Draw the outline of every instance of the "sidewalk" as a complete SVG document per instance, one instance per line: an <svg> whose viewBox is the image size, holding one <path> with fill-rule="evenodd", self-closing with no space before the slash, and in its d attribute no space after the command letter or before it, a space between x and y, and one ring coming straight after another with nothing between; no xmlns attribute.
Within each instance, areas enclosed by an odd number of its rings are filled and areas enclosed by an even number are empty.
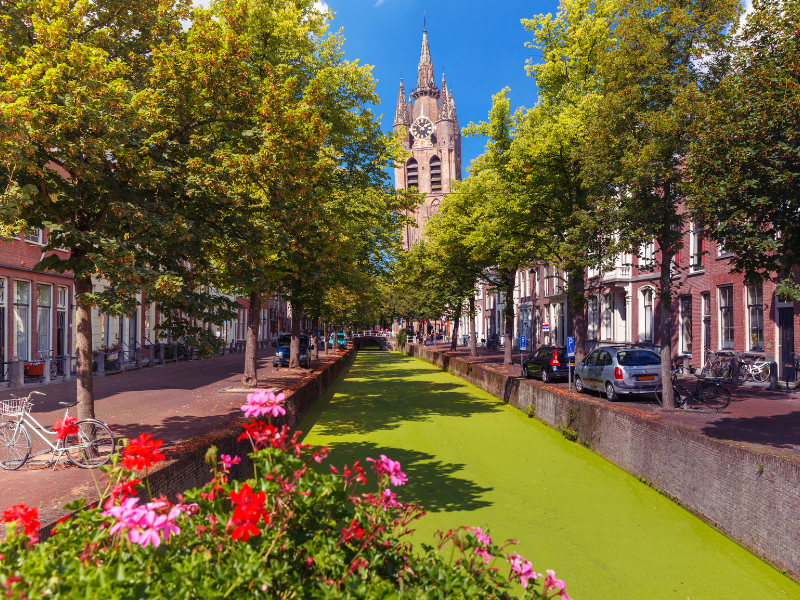
<svg viewBox="0 0 800 600"><path fill-rule="evenodd" d="M208 359L174 364L94 379L96 417L110 425L117 437L134 437L146 432L164 441L165 455L180 442L193 439L210 432L239 414L239 408L244 402L246 393L220 393L224 388L240 387L244 364L244 352ZM99 478L103 475L100 471L80 469L71 465L64 458L55 469L27 465L16 471L0 471L0 510L19 503L40 507L41 522L48 522L52 516L61 516L63 504L81 496L94 487L93 475ZM319 360L312 360L311 370L303 369L293 372L287 368L275 369L271 364L275 348L258 352L258 375L260 387L290 390L298 388L307 377L341 354L337 352L320 353ZM64 410L57 403L64 401L75 401L76 385L73 381L40 388L47 396L34 396L33 417L50 429L54 422L62 418ZM39 437L31 431L32 453L47 447ZM2 390L0 399L8 399L13 390Z"/></svg>
<svg viewBox="0 0 800 600"><path fill-rule="evenodd" d="M658 407L652 397L646 396L629 401L611 403L598 393L591 391L583 395L585 399L642 413L649 418L698 432L709 437L789 460L800 462L800 394L786 391L769 391L764 383L760 386L746 385L726 385L731 391L732 400L730 406L718 413L691 410L671 412L665 412ZM469 358L469 347L459 346L456 352L451 352L449 343L437 342L434 346L437 350L486 366L499 373L520 376L519 351L513 353L514 365L503 365L503 352L479 348L477 357ZM566 390L568 385L566 381L550 384ZM690 389L694 389L694 377L686 379Z"/></svg>

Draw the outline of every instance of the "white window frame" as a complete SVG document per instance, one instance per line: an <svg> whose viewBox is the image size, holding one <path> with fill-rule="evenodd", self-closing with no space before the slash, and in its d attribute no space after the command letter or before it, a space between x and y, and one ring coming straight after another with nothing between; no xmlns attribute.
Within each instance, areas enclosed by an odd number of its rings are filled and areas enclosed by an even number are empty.
<svg viewBox="0 0 800 600"><path fill-rule="evenodd" d="M53 351L53 319L54 297L52 284L36 282L36 311L37 333L37 354L39 354L38 358L43 360L44 356L40 354L46 349L40 347L41 333L39 326L39 314L40 310L39 297L39 289L47 287L49 296L49 304L47 307L47 347L48 354Z"/></svg>
<svg viewBox="0 0 800 600"><path fill-rule="evenodd" d="M592 294L587 301L587 338L590 340L599 340L599 312L598 307L599 303L597 294Z"/></svg>
<svg viewBox="0 0 800 600"><path fill-rule="evenodd" d="M734 304L733 285L718 286L718 317L719 321L718 334L718 347L722 350L733 350L735 346L735 324L733 320L734 316ZM723 315L725 310L730 310L731 318L731 336L730 345L726 346L724 341L725 329ZM723 306L722 298L723 296L723 290L730 290L731 296L730 301L730 305Z"/></svg>
<svg viewBox="0 0 800 600"><path fill-rule="evenodd" d="M40 228L33 228L33 233L31 234L23 232L23 240L31 244L41 246L45 246L44 239L44 231Z"/></svg>
<svg viewBox="0 0 800 600"><path fill-rule="evenodd" d="M706 242L702 245L707 246L707 239L705 235L705 228L696 222L692 222L690 234L690 268L691 272L701 272L705 270L705 261L708 254L706 250L700 248L699 240L702 239Z"/></svg>
<svg viewBox="0 0 800 600"><path fill-rule="evenodd" d="M680 354L691 355L694 345L694 334L693 336L694 318L693 297L689 295L684 295L678 297L679 305L679 342ZM690 321L689 326L689 332L692 342L692 350L685 350L686 340L684 321L686 319L685 302L687 298L690 303L690 313L689 317Z"/></svg>
<svg viewBox="0 0 800 600"><path fill-rule="evenodd" d="M654 344L655 314L655 310L656 304L655 297L655 289L650 286L644 286L639 291L639 323L638 342ZM648 316L647 309L646 299L649 294L649 302L650 312Z"/></svg>
<svg viewBox="0 0 800 600"><path fill-rule="evenodd" d="M600 340L612 340L614 331L613 322L613 309L612 294L610 292L602 294L600 305ZM604 318L607 314L608 317L607 322Z"/></svg>
<svg viewBox="0 0 800 600"><path fill-rule="evenodd" d="M26 360L30 360L31 342L30 338L32 329L31 324L32 312L31 308L32 292L32 283L30 280L14 279L13 302L13 323L14 323L12 335L13 343L14 357ZM28 286L27 320L25 324L25 338L26 344L24 356L21 356L18 352L19 343L17 333L17 314L16 309L17 305L16 300L16 287L18 283L26 283Z"/></svg>
<svg viewBox="0 0 800 600"><path fill-rule="evenodd" d="M764 352L764 333L765 335L764 317L763 284L760 283L754 286L745 283L745 313L747 324L747 346L748 350L760 352ZM752 330L753 326L752 319L752 309L758 306L757 304L751 304L751 297L750 290L755 287L761 288L761 346L754 345L752 338Z"/></svg>

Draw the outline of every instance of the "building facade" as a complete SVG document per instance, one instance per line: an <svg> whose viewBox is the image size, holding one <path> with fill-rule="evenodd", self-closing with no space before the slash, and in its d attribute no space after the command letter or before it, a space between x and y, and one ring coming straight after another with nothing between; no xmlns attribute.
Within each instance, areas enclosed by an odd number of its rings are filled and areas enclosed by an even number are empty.
<svg viewBox="0 0 800 600"><path fill-rule="evenodd" d="M436 86L427 35L424 29L416 87L407 98L402 79L400 83L393 126L394 132L404 132L403 148L411 153L402 167L395 169L395 189L414 190L425 194L425 199L412 216L416 224L407 226L403 233L404 248L408 248L420 238L426 219L436 212L445 194L451 191L453 181L461 180L461 136L452 93L448 88L443 73L441 90Z"/></svg>

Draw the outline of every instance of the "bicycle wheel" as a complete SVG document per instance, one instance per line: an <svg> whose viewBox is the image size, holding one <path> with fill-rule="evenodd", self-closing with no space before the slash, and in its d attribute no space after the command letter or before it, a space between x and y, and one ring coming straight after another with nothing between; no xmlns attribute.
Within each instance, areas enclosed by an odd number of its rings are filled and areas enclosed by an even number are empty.
<svg viewBox="0 0 800 600"><path fill-rule="evenodd" d="M705 405L714 410L721 410L725 408L730 404L731 396L730 392L718 384L713 386L707 386L703 387L700 393L700 399Z"/></svg>
<svg viewBox="0 0 800 600"><path fill-rule="evenodd" d="M659 405L663 407L663 389L661 383L656 387L655 392L656 401ZM673 394L674 400L676 407L677 407L683 404L683 401L679 390L673 385Z"/></svg>
<svg viewBox="0 0 800 600"><path fill-rule="evenodd" d="M30 435L24 425L19 424L15 421L5 421L0 424L0 467L6 470L17 470L26 462L30 454L31 446L31 440Z"/></svg>
<svg viewBox="0 0 800 600"><path fill-rule="evenodd" d="M730 361L726 360L719 360L715 362L712 368L712 376L716 378L728 378L731 372Z"/></svg>
<svg viewBox="0 0 800 600"><path fill-rule="evenodd" d="M764 382L769 380L770 371L770 367L768 363L758 365L753 367L752 374L754 381L759 382Z"/></svg>
<svg viewBox="0 0 800 600"><path fill-rule="evenodd" d="M78 433L68 435L65 440L66 455L71 462L80 468L95 468L107 463L115 451L115 440L112 432L105 423L92 419L77 421Z"/></svg>

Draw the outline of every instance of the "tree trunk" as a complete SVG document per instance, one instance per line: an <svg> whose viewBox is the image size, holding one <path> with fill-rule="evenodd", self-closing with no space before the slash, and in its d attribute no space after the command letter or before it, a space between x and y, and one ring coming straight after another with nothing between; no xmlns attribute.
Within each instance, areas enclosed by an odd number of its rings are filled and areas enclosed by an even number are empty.
<svg viewBox="0 0 800 600"><path fill-rule="evenodd" d="M258 334L260 325L261 303L261 294L256 292L251 292L249 296L249 306L248 310L247 323L244 372L242 380L243 387L254 388L258 386L257 371L257 362Z"/></svg>
<svg viewBox="0 0 800 600"><path fill-rule="evenodd" d="M505 341L504 364L509 365L513 364L513 357L512 353L514 325L514 300L513 293L515 285L515 280L516 270L509 270L508 274L507 283L505 319Z"/></svg>
<svg viewBox="0 0 800 600"><path fill-rule="evenodd" d="M671 356L672 352L671 309L671 268L673 253L663 250L665 245L661 245L662 250L661 254L660 297L660 337L661 347L660 351L663 407L670 409L675 408L675 401L672 384L672 363Z"/></svg>
<svg viewBox="0 0 800 600"><path fill-rule="evenodd" d="M587 335L587 327L585 293L585 283L583 270L582 269L573 273L570 277L571 281L573 306L573 332L575 343L575 362L576 364L582 360L585 355L585 347Z"/></svg>
<svg viewBox="0 0 800 600"><path fill-rule="evenodd" d="M301 307L298 301L292 300L290 304L292 308L292 324L290 350L290 357L289 368L299 368L300 334L301 336Z"/></svg>
<svg viewBox="0 0 800 600"><path fill-rule="evenodd" d="M460 319L462 314L463 301L460 301L458 307L454 316L454 325L451 338L450 351L457 351L457 343Z"/></svg>
<svg viewBox="0 0 800 600"><path fill-rule="evenodd" d="M469 301L470 332L470 356L477 357L477 345L476 322L474 291L470 296Z"/></svg>
<svg viewBox="0 0 800 600"><path fill-rule="evenodd" d="M79 300L81 294L91 293L92 289L91 275L75 278L76 308L76 364L77 386L77 419L95 419L93 388L92 328L91 306Z"/></svg>
<svg viewBox="0 0 800 600"><path fill-rule="evenodd" d="M318 331L320 323L318 317L312 317L312 336L314 349L313 354L314 358L317 359L319 358L319 350ZM324 333L322 336L324 340Z"/></svg>

